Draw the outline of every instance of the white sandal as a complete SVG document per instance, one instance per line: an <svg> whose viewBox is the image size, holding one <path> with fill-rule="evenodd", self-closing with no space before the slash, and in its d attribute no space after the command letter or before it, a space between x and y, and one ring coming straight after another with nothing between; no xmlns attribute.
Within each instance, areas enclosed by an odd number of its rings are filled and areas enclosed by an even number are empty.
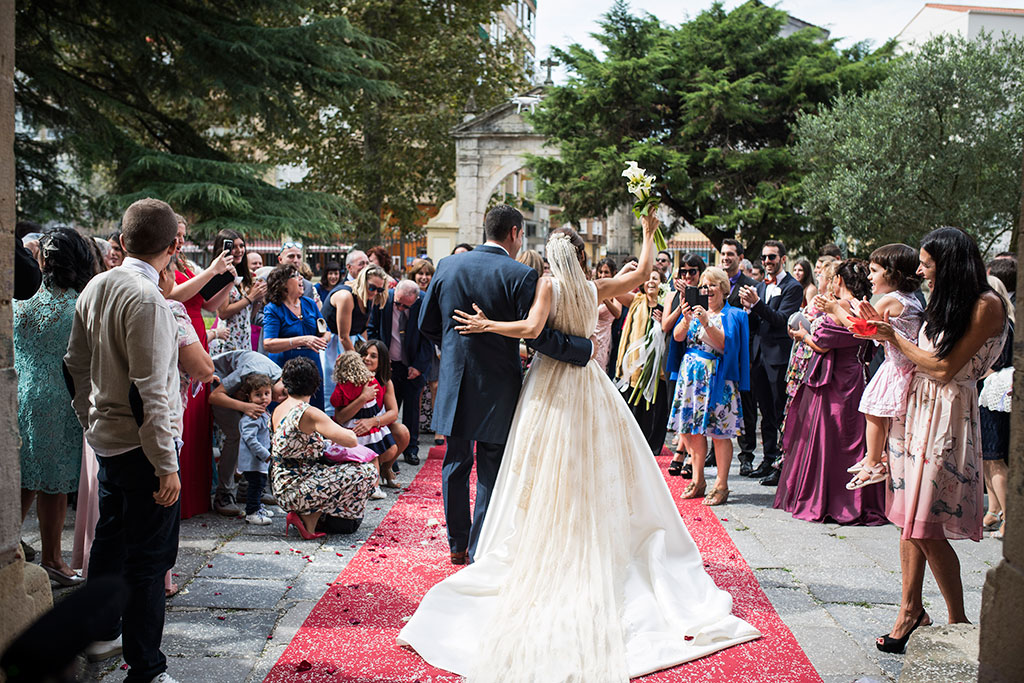
<svg viewBox="0 0 1024 683"><path fill-rule="evenodd" d="M847 490L854 490L878 483L884 482L888 477L887 467L883 464L879 463L878 465L863 467L860 470L869 474L868 479L861 479L858 472L846 485Z"/></svg>
<svg viewBox="0 0 1024 683"><path fill-rule="evenodd" d="M864 460L863 458L859 460L853 465L845 470L849 473L857 473L862 469Z"/></svg>

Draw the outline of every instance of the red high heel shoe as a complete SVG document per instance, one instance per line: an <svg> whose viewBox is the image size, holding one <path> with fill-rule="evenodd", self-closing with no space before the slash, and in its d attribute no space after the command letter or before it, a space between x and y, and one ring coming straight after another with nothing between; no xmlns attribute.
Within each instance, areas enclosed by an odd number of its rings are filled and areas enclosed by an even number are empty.
<svg viewBox="0 0 1024 683"><path fill-rule="evenodd" d="M289 527L294 526L297 530L302 538L306 540L311 540L321 538L326 536L324 532L316 533L311 533L305 528L304 524L299 516L296 512L292 511L287 514L286 519L285 538L288 535Z"/></svg>

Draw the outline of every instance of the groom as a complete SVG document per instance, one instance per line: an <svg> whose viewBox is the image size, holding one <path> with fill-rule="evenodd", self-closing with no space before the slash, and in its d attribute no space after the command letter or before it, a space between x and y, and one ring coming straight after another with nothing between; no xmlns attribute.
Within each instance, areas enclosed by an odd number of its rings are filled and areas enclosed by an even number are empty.
<svg viewBox="0 0 1024 683"><path fill-rule="evenodd" d="M485 244L469 252L442 259L428 289L419 316L420 332L442 349L437 396L431 425L435 433L449 436L442 471L443 496L452 564L461 565L472 559L498 472L522 383L518 340L493 334L460 335L454 328L453 311L470 310L475 302L491 319L505 321L526 319L533 301L538 277L537 272L512 258L521 248L524 234L522 213L509 205L498 205L485 216ZM529 346L549 357L582 366L589 362L594 349L591 341L546 329ZM469 480L476 443L477 483L475 510L470 523Z"/></svg>

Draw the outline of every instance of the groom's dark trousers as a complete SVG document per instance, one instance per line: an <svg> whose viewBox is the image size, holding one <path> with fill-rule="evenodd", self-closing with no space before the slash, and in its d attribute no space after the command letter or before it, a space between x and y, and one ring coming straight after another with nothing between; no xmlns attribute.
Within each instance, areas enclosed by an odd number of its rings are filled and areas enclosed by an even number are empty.
<svg viewBox="0 0 1024 683"><path fill-rule="evenodd" d="M505 445L448 437L447 449L442 469L442 487L448 533L453 551L468 548L470 556L474 556L482 524L496 480ZM477 469L477 478L475 506L472 522L468 495L452 495L449 491L468 492L470 475L474 460L474 443Z"/></svg>
<svg viewBox="0 0 1024 683"><path fill-rule="evenodd" d="M509 321L526 319L533 302L538 278L537 272L511 258L501 246L485 244L470 252L441 258L420 310L419 325L422 335L441 348L438 392L431 423L435 433L448 436L448 448L443 467L443 493L451 552L468 551L472 558L518 402L522 379L518 340L489 333L462 335L454 328L453 311L472 311L474 302L493 320ZM593 348L590 341L546 328L530 345L545 356L582 366L589 362ZM477 477L478 481L475 510L470 521L469 478L474 460L473 442L476 446Z"/></svg>

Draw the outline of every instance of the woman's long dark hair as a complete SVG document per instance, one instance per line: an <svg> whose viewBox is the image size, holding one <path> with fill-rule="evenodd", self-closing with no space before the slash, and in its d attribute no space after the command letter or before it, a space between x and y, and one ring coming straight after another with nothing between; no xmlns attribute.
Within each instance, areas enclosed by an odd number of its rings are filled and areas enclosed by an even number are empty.
<svg viewBox="0 0 1024 683"><path fill-rule="evenodd" d="M44 283L49 287L64 289L73 289L80 293L96 272L96 263L91 238L84 237L74 229L66 227L58 227L45 232L40 239L40 252L42 256L42 274Z"/></svg>
<svg viewBox="0 0 1024 683"><path fill-rule="evenodd" d="M218 258L223 252L222 248L224 240L233 240L236 244L240 242L247 247L247 241L241 234L234 230L230 229L223 229L218 232L213 241L212 246L213 259ZM243 291L247 291L253 285L252 275L248 269L247 249L243 251L241 262L235 265L236 274L242 277L242 281Z"/></svg>
<svg viewBox="0 0 1024 683"><path fill-rule="evenodd" d="M388 346L378 339L371 339L357 344L356 351L365 358L368 354L368 351L371 346L377 348L378 358L378 366L375 375L378 382L386 389L388 383L391 379L391 364Z"/></svg>
<svg viewBox="0 0 1024 683"><path fill-rule="evenodd" d="M935 264L935 272L931 295L924 313L924 334L935 346L936 356L940 359L947 357L955 345L964 335L971 322L974 307L978 299L984 292L993 290L987 281L986 269L976 242L959 228L943 227L929 232L921 241L921 249L930 255Z"/></svg>
<svg viewBox="0 0 1024 683"><path fill-rule="evenodd" d="M799 259L794 266L800 265L803 273L803 278L798 280L805 289L810 285L817 286L812 265L808 259Z"/></svg>

